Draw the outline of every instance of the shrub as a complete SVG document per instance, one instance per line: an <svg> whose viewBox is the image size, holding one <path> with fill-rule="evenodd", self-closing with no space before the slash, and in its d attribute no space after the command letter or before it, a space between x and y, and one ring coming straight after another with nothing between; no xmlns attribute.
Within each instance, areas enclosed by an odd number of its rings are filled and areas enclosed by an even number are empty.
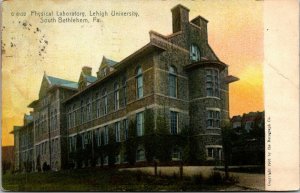
<svg viewBox="0 0 300 193"><path fill-rule="evenodd" d="M213 171L208 178L207 181L209 184L219 184L223 183L224 178L220 172Z"/></svg>
<svg viewBox="0 0 300 193"><path fill-rule="evenodd" d="M193 175L191 179L191 180L193 184L202 184L204 180L204 179L201 173L200 173L196 175Z"/></svg>

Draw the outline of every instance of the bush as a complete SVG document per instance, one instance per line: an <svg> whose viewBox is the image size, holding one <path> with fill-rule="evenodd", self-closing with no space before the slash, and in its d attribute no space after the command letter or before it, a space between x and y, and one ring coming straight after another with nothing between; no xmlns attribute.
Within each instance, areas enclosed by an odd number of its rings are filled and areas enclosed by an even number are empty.
<svg viewBox="0 0 300 193"><path fill-rule="evenodd" d="M207 181L209 182L207 183L214 184L219 184L223 183L224 177L220 172L213 171L210 175Z"/></svg>
<svg viewBox="0 0 300 193"><path fill-rule="evenodd" d="M191 180L193 184L202 184L204 180L204 179L201 173L200 173L196 175L193 175L191 179Z"/></svg>

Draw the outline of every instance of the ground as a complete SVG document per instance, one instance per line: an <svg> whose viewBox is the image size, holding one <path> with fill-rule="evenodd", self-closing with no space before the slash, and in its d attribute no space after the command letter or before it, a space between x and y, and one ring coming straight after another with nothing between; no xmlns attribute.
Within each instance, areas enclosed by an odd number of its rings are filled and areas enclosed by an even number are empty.
<svg viewBox="0 0 300 193"><path fill-rule="evenodd" d="M263 190L263 186L258 185L254 186L252 184L264 184L264 174L233 173L234 175L239 177L240 181L236 183L228 182L225 183L218 178L211 178L211 180L204 180L202 175L187 176L181 179L175 174L169 176L165 175L155 176L135 171L120 171L116 169L82 169L78 170L74 170L42 173L16 174L4 174L2 180L2 189L12 191L223 191L244 191Z"/></svg>

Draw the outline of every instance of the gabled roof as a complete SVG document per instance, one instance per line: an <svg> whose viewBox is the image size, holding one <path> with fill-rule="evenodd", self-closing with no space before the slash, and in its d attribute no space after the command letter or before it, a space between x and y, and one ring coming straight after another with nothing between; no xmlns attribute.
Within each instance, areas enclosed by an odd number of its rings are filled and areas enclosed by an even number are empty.
<svg viewBox="0 0 300 193"><path fill-rule="evenodd" d="M87 75L86 76L83 72L83 74L87 82L92 83L96 81L97 79L98 78L93 76Z"/></svg>
<svg viewBox="0 0 300 193"><path fill-rule="evenodd" d="M119 63L115 61L107 58L104 56L103 56L102 60L101 65L104 64L105 64L110 67L112 67L116 64Z"/></svg>
<svg viewBox="0 0 300 193"><path fill-rule="evenodd" d="M50 81L48 82L52 85L57 85L71 88L76 89L78 88L78 83L76 82L71 81L63 79L61 79L59 78L46 75L48 80Z"/></svg>

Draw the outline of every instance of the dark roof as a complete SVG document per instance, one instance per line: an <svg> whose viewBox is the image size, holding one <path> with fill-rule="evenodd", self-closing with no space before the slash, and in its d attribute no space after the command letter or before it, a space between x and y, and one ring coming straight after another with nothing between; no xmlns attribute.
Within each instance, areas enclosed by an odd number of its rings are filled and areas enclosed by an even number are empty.
<svg viewBox="0 0 300 193"><path fill-rule="evenodd" d="M238 116L234 116L231 118L231 122L235 122L239 121L239 123L242 119L242 118L239 114Z"/></svg>
<svg viewBox="0 0 300 193"><path fill-rule="evenodd" d="M51 85L57 85L71 88L76 89L78 88L78 83L76 82L63 79L62 79L55 77L49 76L47 75L48 80L49 80Z"/></svg>
<svg viewBox="0 0 300 193"><path fill-rule="evenodd" d="M26 115L25 113L24 119L30 122L31 121L33 121L33 116L31 115Z"/></svg>
<svg viewBox="0 0 300 193"><path fill-rule="evenodd" d="M121 61L116 64L115 66L115 70L111 71L107 76L101 78L89 85L87 87L71 96L63 101L64 103L74 98L84 92L85 92L92 87L102 82L107 80L112 76L113 76L120 71L121 67L129 63L133 60L138 56L142 56L145 54L151 53L152 52L156 50L160 50L161 51L165 50L165 49L158 45L152 42L150 42L141 48L125 58ZM103 61L102 62L103 64Z"/></svg>
<svg viewBox="0 0 300 193"><path fill-rule="evenodd" d="M92 83L96 81L97 79L97 77L92 76L88 75L84 75L84 77L85 77L87 82Z"/></svg>
<svg viewBox="0 0 300 193"><path fill-rule="evenodd" d="M115 61L107 58L104 56L103 55L103 59L102 64L104 62L106 64L111 67L112 67L117 63L119 63Z"/></svg>

